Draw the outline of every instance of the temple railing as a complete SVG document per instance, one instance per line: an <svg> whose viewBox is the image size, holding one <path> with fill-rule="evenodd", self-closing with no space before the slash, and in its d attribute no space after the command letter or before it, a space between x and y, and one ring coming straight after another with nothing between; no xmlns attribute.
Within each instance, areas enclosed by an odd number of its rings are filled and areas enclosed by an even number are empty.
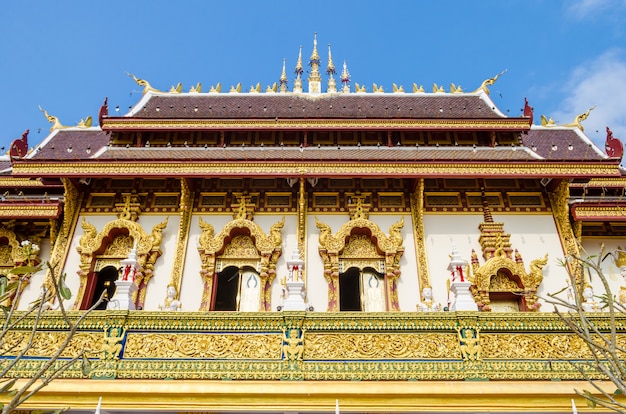
<svg viewBox="0 0 626 414"><path fill-rule="evenodd" d="M588 372L585 362L592 358L586 345L565 327L557 315L544 313L420 312L363 313L279 312L244 313L234 312L206 312L94 311L88 316L62 357L69 358L85 349L93 365L87 377L77 365L63 374L63 378L145 379L304 380L582 380L577 366ZM52 355L65 338L64 322L59 313L50 310L42 316L32 348L7 376L27 378ZM24 322L5 336L0 364L5 364L20 351L20 343L25 343L34 320L26 318ZM610 319L599 312L590 318L602 330L609 330ZM618 343L626 346L626 317L618 319ZM69 316L78 317L82 312L72 311ZM602 378L599 373L589 372L591 377Z"/></svg>

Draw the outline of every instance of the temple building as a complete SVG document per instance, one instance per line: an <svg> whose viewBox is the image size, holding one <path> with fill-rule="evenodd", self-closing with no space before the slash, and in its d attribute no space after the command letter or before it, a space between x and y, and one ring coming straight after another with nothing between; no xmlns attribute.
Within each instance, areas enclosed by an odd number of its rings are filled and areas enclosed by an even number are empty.
<svg viewBox="0 0 626 414"><path fill-rule="evenodd" d="M270 86L219 85L163 88L129 73L129 84L143 86L142 98L124 115L109 112L106 98L97 115L68 126L42 108L52 127L43 142L30 149L27 131L11 145L8 156L0 160L0 271L4 274L23 261L28 241L37 245L36 262L54 264L72 295L62 306L77 317L93 306L63 358L85 349L94 369L87 375L74 367L25 402L23 410L50 409L93 410L102 396L102 410L111 413L147 411L221 413L231 412L306 413L341 412L373 413L424 412L570 412L574 389L588 387L573 362L590 358L584 344L563 326L548 299L551 293L568 301L571 279L586 287L585 308L601 321L603 284L570 266L568 258L615 252L602 262L613 292L626 305L626 208L622 142L607 127L606 148L598 148L585 133L583 124L593 107L563 126L542 115L537 124L528 100L520 117L507 116L494 105L489 90L503 72L467 90L457 85L361 85L352 81L345 62L338 75L330 51L323 65L315 39L306 80L301 51L291 80L284 62L281 78ZM58 300L51 298L46 305L35 348L9 376L29 377L65 338ZM23 293L6 301L23 313L35 304L43 288L56 286L47 267L31 276ZM7 359L20 350L3 344ZM103 291L108 299L97 306Z"/></svg>

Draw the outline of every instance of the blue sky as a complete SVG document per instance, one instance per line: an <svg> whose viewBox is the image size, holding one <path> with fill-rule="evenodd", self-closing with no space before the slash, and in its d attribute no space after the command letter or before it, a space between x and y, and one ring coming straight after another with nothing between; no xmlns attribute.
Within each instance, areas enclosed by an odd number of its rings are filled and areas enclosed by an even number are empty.
<svg viewBox="0 0 626 414"><path fill-rule="evenodd" d="M428 1L408 0L319 2L313 1L120 1L46 1L2 0L0 7L0 146L5 146L30 128L29 147L43 141L51 126L38 108L39 104L66 125L75 125L88 115L95 117L106 96L112 113L118 105L122 114L141 97L140 89L125 72L133 73L163 91L182 81L185 90L201 81L205 90L221 81L224 91L241 81L244 91L259 81L264 87L278 80L285 57L291 88L298 49L302 44L305 64L312 50L313 32L317 32L322 65L326 64L326 44L331 43L333 59L339 70L345 59L353 81L367 86L369 92L375 82L390 92L392 83L402 84L409 92L414 81L431 91L433 82L448 89L451 82L468 91L476 89L482 81L506 69L506 73L491 88L491 96L498 108L512 116L519 116L526 96L535 110L536 123L542 113L561 123L568 123L591 106L597 105L585 123L585 132L602 147L608 125L619 139L626 140L626 0L534 0Z"/></svg>

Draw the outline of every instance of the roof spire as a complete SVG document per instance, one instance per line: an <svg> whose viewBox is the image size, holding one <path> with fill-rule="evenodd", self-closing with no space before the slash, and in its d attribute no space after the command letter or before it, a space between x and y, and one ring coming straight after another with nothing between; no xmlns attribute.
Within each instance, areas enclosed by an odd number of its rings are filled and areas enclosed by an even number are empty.
<svg viewBox="0 0 626 414"><path fill-rule="evenodd" d="M347 69L347 65L345 59L343 65L343 70L341 76L341 81L343 84L343 92L349 93L350 92L350 88L349 84L350 80L350 75Z"/></svg>
<svg viewBox="0 0 626 414"><path fill-rule="evenodd" d="M328 48L328 63L327 67L326 72L329 75L328 88L327 92L332 93L337 92L336 87L336 82L333 76L336 72L336 71L332 58L331 50L331 46L329 43Z"/></svg>
<svg viewBox="0 0 626 414"><path fill-rule="evenodd" d="M309 85L309 93L315 94L319 94L321 91L321 77L319 71L320 58L317 49L317 44L316 31L314 34L314 48L309 61L309 65L311 66L311 71L308 79Z"/></svg>
<svg viewBox="0 0 626 414"><path fill-rule="evenodd" d="M303 69L302 60L302 46L300 46L298 58L296 66L294 72L296 74L296 78L294 82L294 87L293 92L300 93L302 93L302 85L301 76L304 71Z"/></svg>
<svg viewBox="0 0 626 414"><path fill-rule="evenodd" d="M284 57L283 61L282 72L279 80L280 86L279 91L285 93L283 92L287 92L287 87L288 81L286 73L286 60Z"/></svg>

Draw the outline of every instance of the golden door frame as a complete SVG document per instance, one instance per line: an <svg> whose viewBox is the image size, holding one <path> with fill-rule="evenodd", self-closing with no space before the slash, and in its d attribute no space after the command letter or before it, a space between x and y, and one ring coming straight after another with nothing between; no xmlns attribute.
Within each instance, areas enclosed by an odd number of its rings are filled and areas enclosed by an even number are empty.
<svg viewBox="0 0 626 414"><path fill-rule="evenodd" d="M527 273L521 255L515 250L515 260L508 257L501 242L497 244L494 256L480 266L475 252L472 252L472 261L473 273L471 290L480 311L491 311L491 293L511 293L522 298L522 310L529 311L538 311L541 305L538 301L537 290L543 279L543 268L548 262L548 253L541 259L534 259L530 265L530 272Z"/></svg>
<svg viewBox="0 0 626 414"><path fill-rule="evenodd" d="M377 224L365 218L355 218L344 224L337 233L333 235L329 226L316 218L316 226L320 229L319 242L319 252L324 264L324 276L328 283L328 311L339 311L339 277L340 261L346 260L346 264L353 263L352 257L343 259L342 255L352 235L362 234L365 229L371 242L376 248L378 252L377 257L363 258L364 262L371 262L375 260L384 260L385 266L384 270L386 305L388 310L399 311L399 306L397 288L397 281L400 276L400 260L404 252L403 241L401 231L404 225L404 218L389 227L389 237L381 231Z"/></svg>
<svg viewBox="0 0 626 414"><path fill-rule="evenodd" d="M83 217L81 225L84 231L79 241L78 251L80 255L79 275L80 283L73 309L79 309L83 301L90 274L92 275L99 261L106 262L112 264L110 257L100 257L105 250L120 234L127 234L132 240L132 244L127 245L127 251L116 254L121 260L127 257L134 245L136 249L138 263L144 270L136 273L135 282L138 288L133 295L132 299L137 307L142 307L145 301L146 288L148 283L153 276L155 262L162 253L160 247L162 240L162 231L167 225L168 219L154 226L150 235L143 230L141 225L134 221L122 218L114 220L106 224L100 232Z"/></svg>
<svg viewBox="0 0 626 414"><path fill-rule="evenodd" d="M258 270L261 281L261 311L271 311L271 283L275 279L277 262L282 253L282 239L281 230L284 226L285 218L280 221L271 226L270 233L266 234L259 225L245 218L237 218L227 223L219 233L215 236L213 226L200 218L199 222L202 232L198 242L198 251L201 257L201 277L203 281L203 290L200 311L210 311L211 305L213 288L217 274L218 265L223 268L232 265L239 267L246 265ZM233 239L238 236L250 237L256 252L241 252L246 257L235 257L231 251L227 257L223 256Z"/></svg>

